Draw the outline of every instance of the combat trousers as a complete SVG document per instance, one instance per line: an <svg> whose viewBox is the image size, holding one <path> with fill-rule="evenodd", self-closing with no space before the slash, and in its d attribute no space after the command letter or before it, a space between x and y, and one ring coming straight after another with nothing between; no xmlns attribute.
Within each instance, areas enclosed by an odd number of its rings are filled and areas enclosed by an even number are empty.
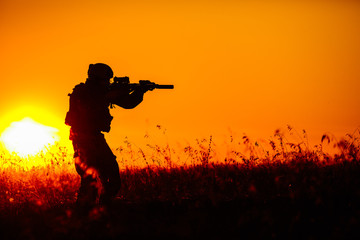
<svg viewBox="0 0 360 240"><path fill-rule="evenodd" d="M82 207L86 208L90 208L98 203L103 204L108 204L112 198L116 196L120 188L121 184L118 164L116 160L116 156L113 154L102 133L92 134L82 134L71 132L70 138L73 143L76 172L81 176L81 185L78 192L77 204Z"/></svg>

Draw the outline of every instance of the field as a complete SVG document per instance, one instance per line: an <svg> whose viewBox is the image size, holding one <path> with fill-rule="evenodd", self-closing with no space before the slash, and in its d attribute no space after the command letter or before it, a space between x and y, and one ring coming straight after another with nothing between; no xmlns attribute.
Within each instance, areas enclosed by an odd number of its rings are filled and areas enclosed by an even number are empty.
<svg viewBox="0 0 360 240"><path fill-rule="evenodd" d="M354 239L360 236L359 230L360 224L360 159L359 130L338 140L326 134L316 146L309 146L305 130L300 134L289 126L286 133L296 137L297 141L289 141L284 132L278 131L267 141L251 141L248 136L235 137L230 135L225 158L220 157L217 151L217 144L213 138L197 140L192 144L174 148L168 144L158 145L148 144L145 149L136 147L126 139L123 145L113 151L118 155L118 161L121 169L122 187L117 197L110 208L96 207L86 216L78 215L74 208L74 204L79 183L79 178L74 169L71 151L58 145L33 159L23 159L10 155L3 151L0 156L1 165L0 186L0 239L125 239L139 237L154 238L191 239L203 237L215 239ZM328 146L333 150L330 154L323 150Z"/></svg>

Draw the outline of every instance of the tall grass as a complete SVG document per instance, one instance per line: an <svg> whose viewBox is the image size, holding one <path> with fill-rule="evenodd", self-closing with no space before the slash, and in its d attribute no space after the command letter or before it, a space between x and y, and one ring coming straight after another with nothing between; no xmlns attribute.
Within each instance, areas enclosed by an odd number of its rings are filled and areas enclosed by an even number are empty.
<svg viewBox="0 0 360 240"><path fill-rule="evenodd" d="M149 143L142 147L138 147L126 138L120 146L114 149L121 171L122 187L119 193L119 198L129 201L168 200L176 201L206 197L215 202L221 200L232 199L262 192L274 194L291 194L291 186L295 183L300 184L303 180L296 179L296 174L305 169L310 172L319 167L350 163L359 163L360 155L360 133L358 129L352 134L348 134L338 141L328 134L324 134L318 144L314 146L309 145L306 131L298 132L288 125L287 130L278 130L267 140L253 140L247 136L230 136L223 144L217 144L216 140L211 136L201 139L195 139L192 143L180 144L173 147L167 141L163 144ZM0 212L12 214L20 212L25 208L44 209L70 205L74 203L80 179L74 168L72 155L72 151L59 145L55 145L45 153L24 159L7 153L4 149L0 152ZM271 181L270 185L258 184L262 181L270 181L266 176L270 177ZM331 154L323 150L325 147L334 149ZM296 140L289 140L289 136ZM226 154L219 154L222 150Z"/></svg>

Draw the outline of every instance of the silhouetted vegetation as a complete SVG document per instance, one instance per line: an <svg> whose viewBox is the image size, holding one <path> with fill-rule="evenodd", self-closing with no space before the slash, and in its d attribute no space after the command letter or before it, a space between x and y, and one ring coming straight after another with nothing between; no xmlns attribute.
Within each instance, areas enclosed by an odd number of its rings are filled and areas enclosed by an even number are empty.
<svg viewBox="0 0 360 240"><path fill-rule="evenodd" d="M1 229L0 238L5 239L86 239L90 238L111 239L134 236L185 238L209 237L214 238L240 238L263 239L275 238L298 239L346 239L359 236L358 229L360 225L360 174L359 131L354 132L337 141L327 134L323 136L319 144L311 148L307 142L305 130L299 135L299 141L289 142L282 132L277 130L271 140L260 142L253 142L246 136L236 138L230 136L226 158L220 161L216 153L216 145L213 138L196 140L193 146L188 145L175 150L168 145L148 145L146 149L135 148L127 139L117 150L121 173L122 187L112 207L107 209L100 207L96 208L87 216L78 216L73 208L79 183L79 179L73 167L71 154L61 147L37 157L47 164L35 165L23 165L18 161L27 161L3 153L1 157L0 194ZM324 153L324 145L331 146L333 153ZM142 161L140 167L130 166L129 162ZM290 133L294 132L293 128L287 127Z"/></svg>

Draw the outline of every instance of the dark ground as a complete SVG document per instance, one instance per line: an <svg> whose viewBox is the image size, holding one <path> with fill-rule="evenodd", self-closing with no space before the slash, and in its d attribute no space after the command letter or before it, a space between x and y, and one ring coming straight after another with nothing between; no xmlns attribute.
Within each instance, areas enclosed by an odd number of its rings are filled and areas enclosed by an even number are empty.
<svg viewBox="0 0 360 240"><path fill-rule="evenodd" d="M93 210L89 216L78 216L71 206L62 206L44 210L34 207L26 207L17 214L3 214L0 218L0 239L131 239L137 237L149 239L282 239L360 239L360 214L359 163L353 164L317 168L313 166L307 167L294 167L283 169L279 168L270 171L266 168L254 170L244 176L241 171L224 185L211 186L204 194L194 194L187 198L177 198L161 200L152 199L142 201L117 199L112 206L107 209L98 208ZM245 179L241 189L247 189L230 196L222 197L216 194L233 189L232 185L237 175ZM223 172L216 173L217 178Z"/></svg>

